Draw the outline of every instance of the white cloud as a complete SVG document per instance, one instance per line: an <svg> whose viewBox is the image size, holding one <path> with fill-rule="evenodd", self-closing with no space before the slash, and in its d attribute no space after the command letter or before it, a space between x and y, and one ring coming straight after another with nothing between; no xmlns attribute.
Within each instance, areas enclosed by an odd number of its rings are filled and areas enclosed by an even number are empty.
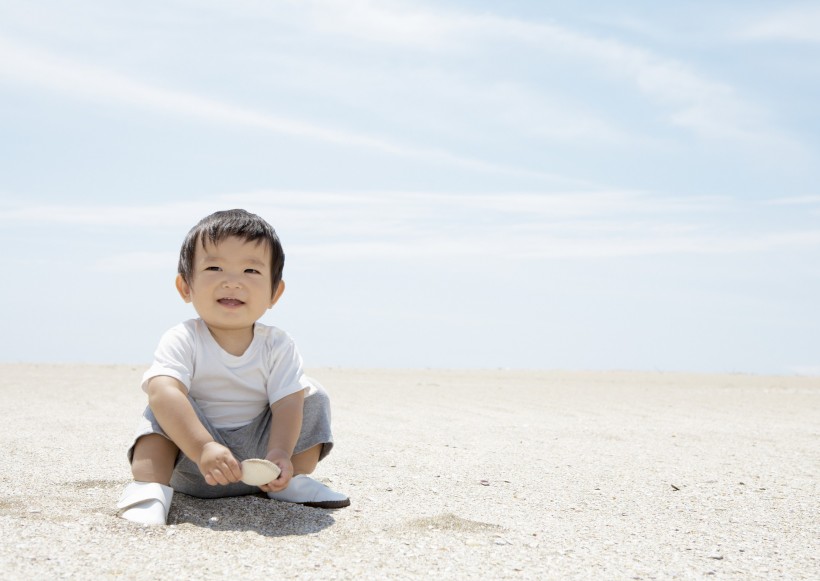
<svg viewBox="0 0 820 581"><path fill-rule="evenodd" d="M582 57L600 66L606 75L615 75L628 80L658 106L670 109L666 119L673 125L690 130L703 137L748 143L751 139L756 145L766 145L775 141L782 147L795 147L788 136L773 127L765 110L745 99L729 84L704 77L687 64L617 40L597 38L552 25L508 22L501 29L507 28L511 36L517 33L531 42L554 51L562 51Z"/></svg>
<svg viewBox="0 0 820 581"><path fill-rule="evenodd" d="M158 271L175 272L178 258L178 254L174 252L130 252L113 256L109 256L99 259L92 264L91 269L95 271L116 273L123 272Z"/></svg>
<svg viewBox="0 0 820 581"><path fill-rule="evenodd" d="M179 238L200 218L219 208L244 207L269 219L286 241L289 254L329 260L419 258L449 260L456 258L528 260L690 254L725 254L820 247L820 230L794 228L784 229L765 223L766 207L759 206L758 220L731 221L741 211L754 212L750 204L724 198L668 198L636 192L528 193L462 195L406 192L350 194L262 191L232 194L185 203L122 207L110 206L70 207L58 205L19 206L0 210L0 223L11 224L82 226L89 224L178 233ZM95 264L96 269L113 270L124 264L143 269L166 268L171 255L139 252L123 257L104 258Z"/></svg>
<svg viewBox="0 0 820 581"><path fill-rule="evenodd" d="M805 195L803 196L793 196L774 199L764 201L763 204L768 205L820 205L820 195Z"/></svg>
<svg viewBox="0 0 820 581"><path fill-rule="evenodd" d="M476 11L448 9L435 4L388 1L354 0L347 2L323 0L264 2L246 0L242 2L211 2L213 8L241 19L265 19L278 29L306 41L322 58L313 60L303 45L280 56L279 45L267 45L266 55L252 54L252 58L287 60L292 84L311 82L307 90L319 90L357 104L372 98L372 108L390 118L391 91L397 74L414 77L409 84L398 83L404 93L398 101L407 118L418 118L420 123L446 125L446 114L435 119L436 106L413 107L413 100L448 104L455 118L479 119L478 123L461 123L455 128L500 123L521 135L561 142L620 144L646 141L639 129L623 127L623 118L597 111L572 95L561 95L561 88L539 86L530 79L511 80L504 75L471 77L452 67L448 57L470 58L475 62L489 61L494 50L544 63L577 63L578 69L595 74L600 83L628 83L652 106L652 118L664 118L669 126L692 132L703 138L729 141L740 146L776 151L786 157L802 151L793 138L777 128L770 113L725 81L708 78L689 64L616 39L596 36L549 22L532 22ZM100 69L0 40L0 74L79 96L287 135L484 171L536 177L581 184L553 174L484 161L450 149L408 145L391 138L288 118L203 96L154 85L108 70ZM386 66L381 50L404 50L418 66ZM361 52L352 51L350 58L335 58L335 52L345 51L352 42ZM321 78L330 69L333 81Z"/></svg>
<svg viewBox="0 0 820 581"><path fill-rule="evenodd" d="M136 227L151 226L155 227L176 226L190 223L192 217L208 214L211 204L186 202L187 203L171 203L155 206L130 206L101 205L90 206L54 204L20 205L6 203L4 208L0 209L0 223L10 224L27 223L36 223L74 225L96 225L116 227Z"/></svg>
<svg viewBox="0 0 820 581"><path fill-rule="evenodd" d="M789 7L766 15L742 29L739 33L740 38L755 40L768 40L801 43L820 43L820 7L815 3Z"/></svg>
<svg viewBox="0 0 820 581"><path fill-rule="evenodd" d="M213 122L249 126L280 133L346 145L365 147L392 153L411 155L416 154L435 155L431 152L422 152L404 148L396 144L373 137L355 133L338 131L250 110L194 94L151 85L115 72L77 62L41 51L37 51L0 38L0 74L22 81L39 85L52 89L96 100L116 102L181 115L202 118Z"/></svg>
<svg viewBox="0 0 820 581"><path fill-rule="evenodd" d="M377 2L366 0L348 0L341 2L330 0L312 0L305 3L310 6L311 23L322 33L344 34L365 41L408 46L427 49L441 49L446 47L455 48L453 41L458 42L458 30L469 24L469 20L456 13L448 15L440 10L432 11L416 5L393 2Z"/></svg>
<svg viewBox="0 0 820 581"><path fill-rule="evenodd" d="M672 108L667 117L670 124L690 130L704 137L729 140L747 144L751 139L758 147L776 142L779 147L797 147L788 136L774 128L765 110L745 99L729 84L704 77L687 64L614 39L597 37L551 23L526 21L498 16L489 13L448 10L416 3L357 0L343 3L326 0L307 2L311 7L312 24L324 33L329 33L363 42L435 51L478 52L499 41L509 45L536 47L547 61L557 58L581 59L599 67L603 76L618 76L627 80L659 106ZM506 110L515 112L515 99Z"/></svg>
<svg viewBox="0 0 820 581"><path fill-rule="evenodd" d="M197 118L214 123L255 128L275 133L351 147L367 149L390 155L413 158L480 171L532 177L567 183L585 182L546 172L508 166L462 155L441 149L407 146L395 141L357 132L333 129L320 125L272 115L195 94L152 85L116 72L80 63L42 51L37 50L0 38L0 75L9 78L95 101L107 102L143 108L177 116Z"/></svg>

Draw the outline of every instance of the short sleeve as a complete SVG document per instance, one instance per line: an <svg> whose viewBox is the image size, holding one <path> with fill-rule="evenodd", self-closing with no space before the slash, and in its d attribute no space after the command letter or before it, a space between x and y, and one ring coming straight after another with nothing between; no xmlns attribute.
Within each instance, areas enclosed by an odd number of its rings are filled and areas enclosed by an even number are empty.
<svg viewBox="0 0 820 581"><path fill-rule="evenodd" d="M185 325L181 324L169 330L163 335L155 352L152 366L143 374L142 388L146 392L148 383L153 377L162 376L169 376L178 380L189 390L194 370L195 338L193 334Z"/></svg>
<svg viewBox="0 0 820 581"><path fill-rule="evenodd" d="M303 366L303 361L292 338L284 332L274 334L272 348L269 355L270 373L266 388L270 404L305 388L302 381L304 375Z"/></svg>

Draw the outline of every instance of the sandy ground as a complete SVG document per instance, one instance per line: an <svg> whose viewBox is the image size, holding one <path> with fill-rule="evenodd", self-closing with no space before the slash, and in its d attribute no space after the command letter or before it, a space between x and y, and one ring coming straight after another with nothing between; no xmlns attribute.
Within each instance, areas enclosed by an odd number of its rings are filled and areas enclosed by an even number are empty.
<svg viewBox="0 0 820 581"><path fill-rule="evenodd" d="M380 579L460 578L539 579L811 579L820 569L820 378L623 373L311 370L332 393L337 447L315 476L352 496L352 506L335 512L283 504L255 496L207 501L176 494L167 527L141 527L116 518L115 502L130 476L123 452L145 400L138 387L143 366L2 365L0 387L2 410L0 469L0 570L4 579L168 579L221 578Z"/></svg>

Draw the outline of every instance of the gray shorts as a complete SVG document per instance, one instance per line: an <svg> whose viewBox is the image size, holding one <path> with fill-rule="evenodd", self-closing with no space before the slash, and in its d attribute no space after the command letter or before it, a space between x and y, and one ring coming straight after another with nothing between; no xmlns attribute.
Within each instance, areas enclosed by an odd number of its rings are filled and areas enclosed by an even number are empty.
<svg viewBox="0 0 820 581"><path fill-rule="evenodd" d="M250 458L264 458L267 453L267 448L272 416L269 406L248 424L237 428L214 428L195 401L188 397L199 419L215 441L229 448L238 461ZM311 387L305 393L302 428L294 453L300 453L321 443L320 461L329 454L333 446L329 397L323 386L310 378ZM206 483L196 464L180 451L175 466L170 485L175 491L201 498L217 498L261 493L260 488L240 482L213 486ZM160 426L150 408L146 407L133 440L127 451L129 463L133 460L134 445L139 438L153 433L168 437Z"/></svg>

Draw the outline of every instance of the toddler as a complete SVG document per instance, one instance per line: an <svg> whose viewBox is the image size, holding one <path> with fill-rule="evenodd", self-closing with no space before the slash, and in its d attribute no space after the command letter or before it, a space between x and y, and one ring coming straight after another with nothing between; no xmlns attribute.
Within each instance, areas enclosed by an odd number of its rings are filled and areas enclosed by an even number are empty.
<svg viewBox="0 0 820 581"><path fill-rule="evenodd" d="M282 276L285 255L275 230L263 219L243 210L219 211L201 220L187 235L180 253L176 288L184 301L192 304L199 317L174 326L162 336L152 364L143 376L142 387L149 399L128 455L134 479L126 488L118 504L122 518L142 524L166 524L174 490L204 499L265 492L272 499L322 508L340 508L350 505L348 497L307 476L332 449L329 397L321 385L304 374L302 360L292 339L283 330L257 322L278 300L286 288ZM280 476L258 487L242 483L241 460L261 457L279 466Z"/></svg>

